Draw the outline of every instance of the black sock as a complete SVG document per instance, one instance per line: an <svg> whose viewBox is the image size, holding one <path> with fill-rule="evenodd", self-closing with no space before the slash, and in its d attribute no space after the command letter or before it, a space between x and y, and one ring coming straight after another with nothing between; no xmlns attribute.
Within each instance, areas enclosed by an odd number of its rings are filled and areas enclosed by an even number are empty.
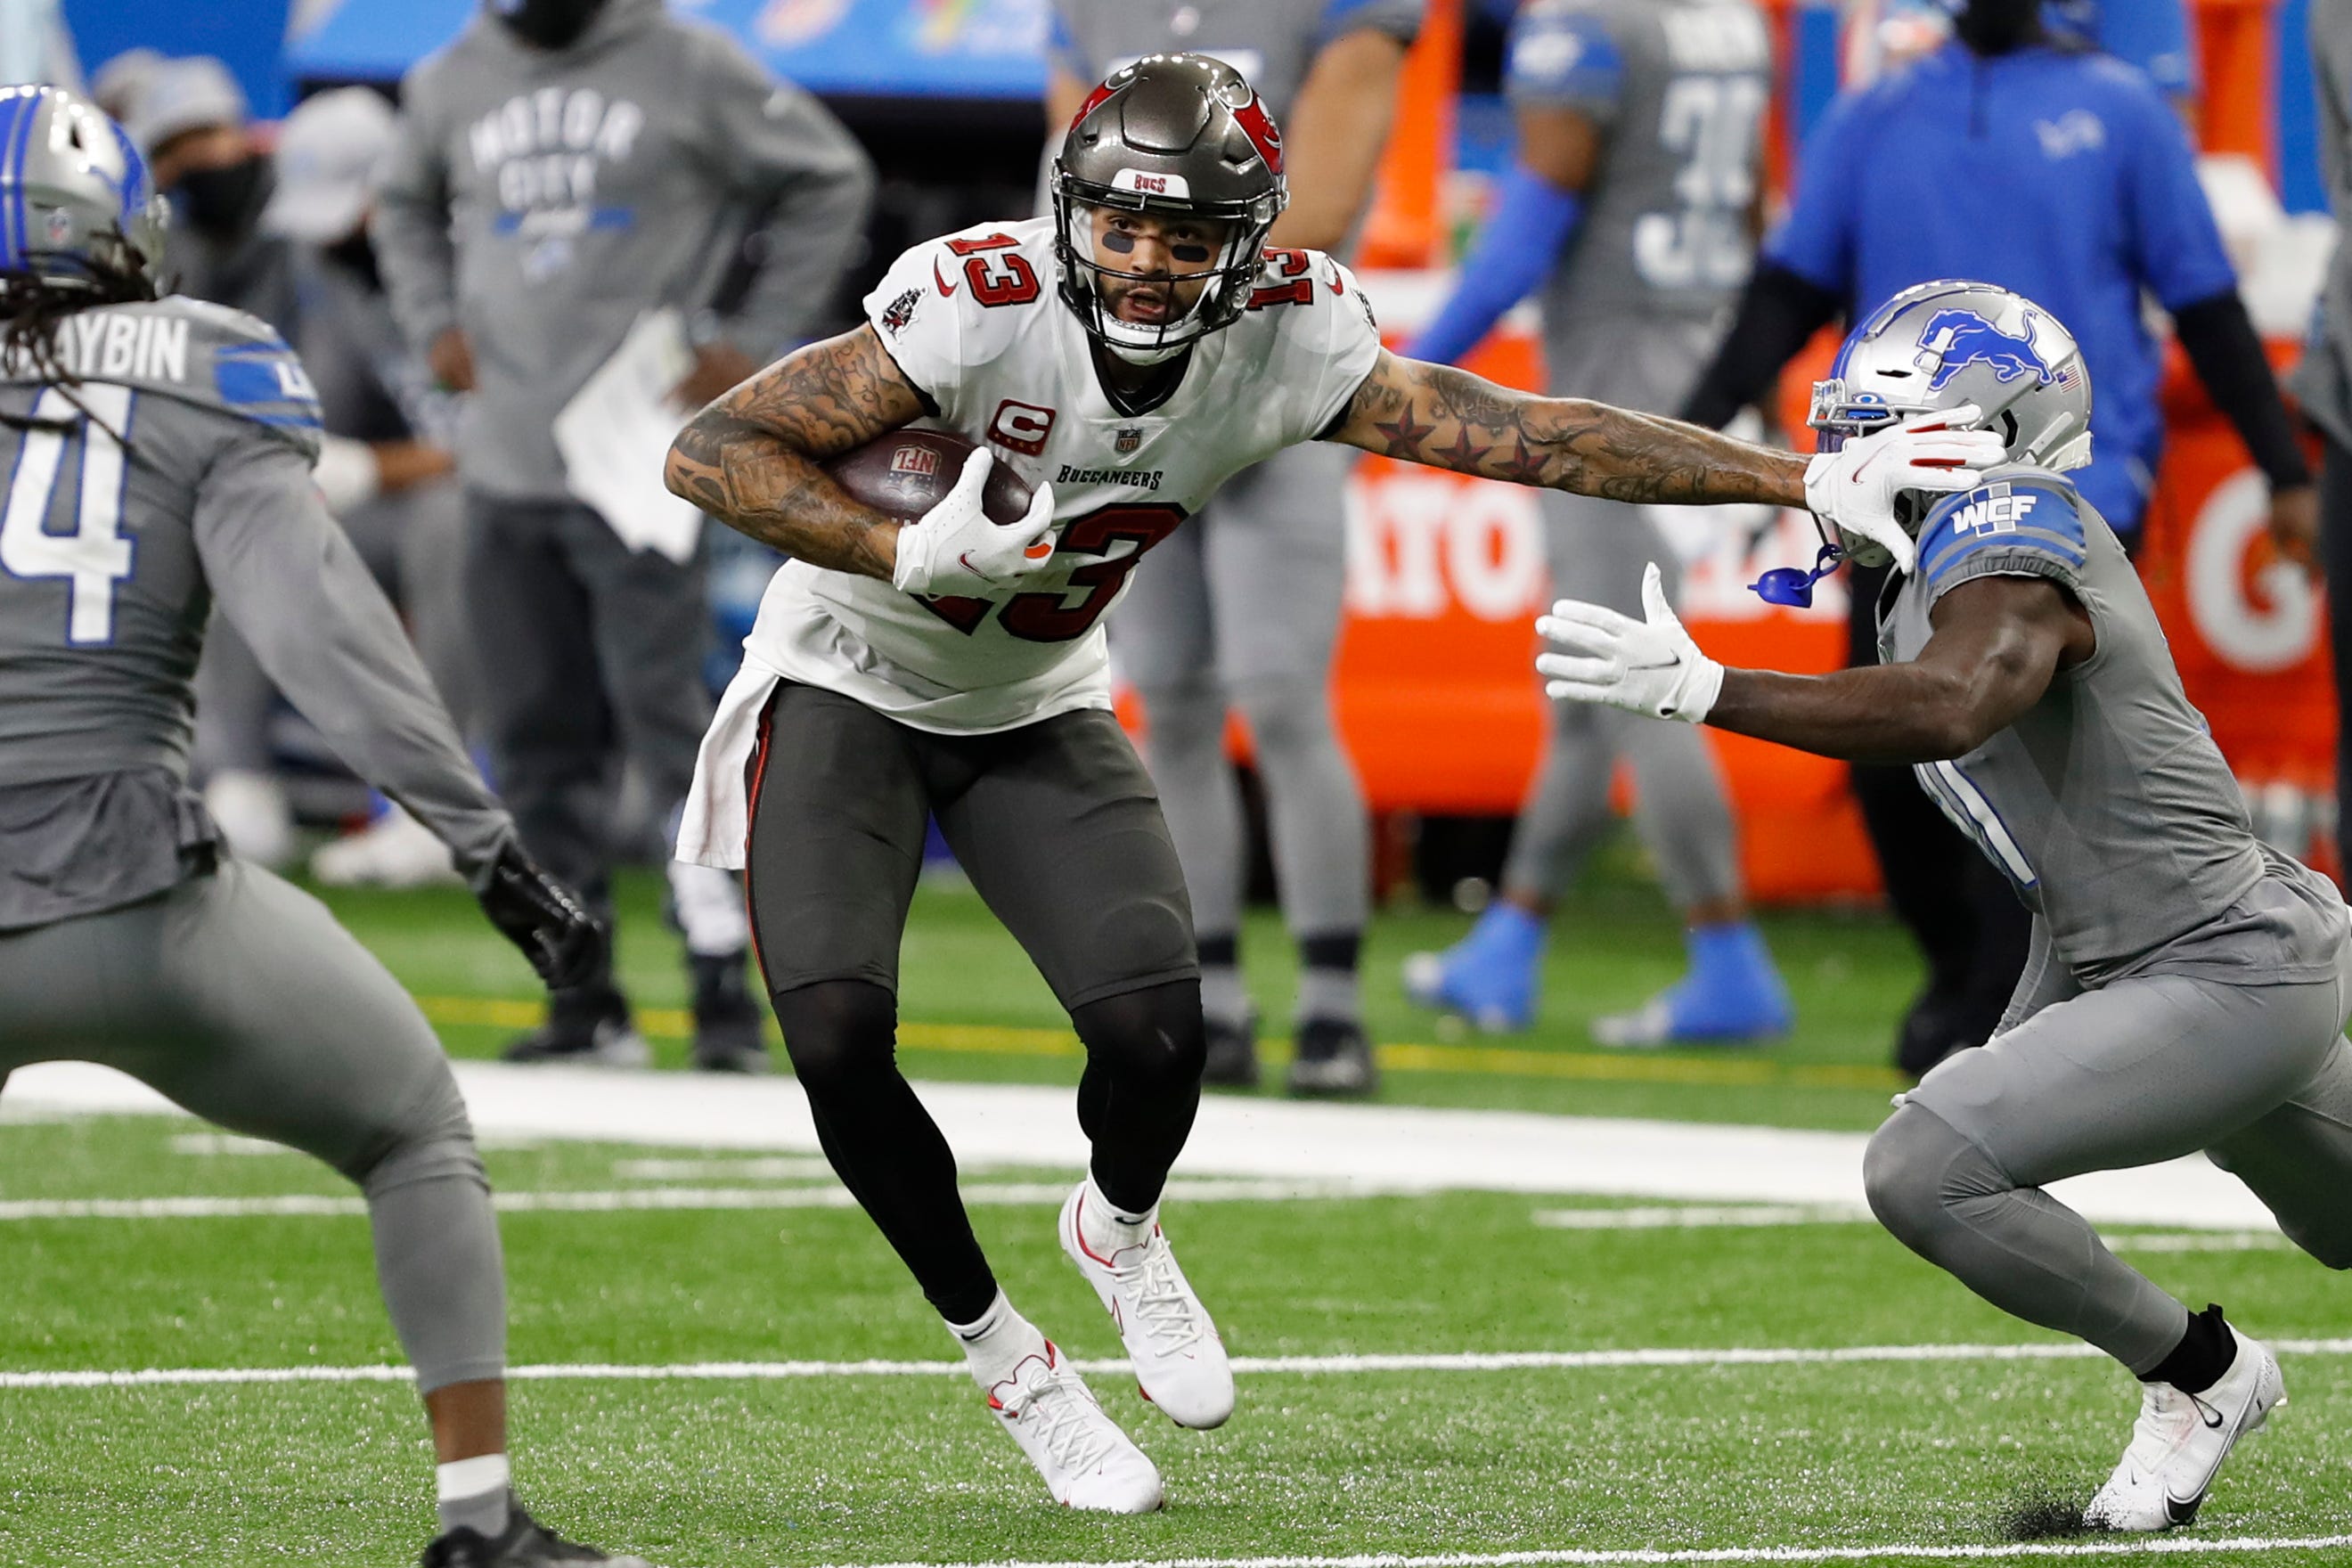
<svg viewBox="0 0 2352 1568"><path fill-rule="evenodd" d="M2203 1312L2190 1315L2182 1341L2161 1362L2140 1375L2142 1382L2163 1382L2189 1394L2201 1394L2215 1384L2235 1359L2237 1342L2218 1304L2210 1304Z"/></svg>

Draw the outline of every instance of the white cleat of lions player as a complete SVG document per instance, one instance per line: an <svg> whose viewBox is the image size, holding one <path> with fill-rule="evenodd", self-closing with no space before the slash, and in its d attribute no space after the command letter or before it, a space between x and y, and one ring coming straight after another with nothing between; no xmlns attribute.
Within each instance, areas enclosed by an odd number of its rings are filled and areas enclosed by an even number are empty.
<svg viewBox="0 0 2352 1568"><path fill-rule="evenodd" d="M2132 1440L2116 1468L2084 1510L2085 1521L2095 1527L2123 1531L2158 1531L2190 1523L2236 1441L2260 1428L2271 1410L2284 1403L2283 1378L2275 1358L2266 1347L2241 1334L2237 1338L2237 1353L2221 1378L2200 1394L2161 1383L2147 1383Z"/></svg>
<svg viewBox="0 0 2352 1568"><path fill-rule="evenodd" d="M1059 1230L1062 1246L1094 1289L1120 1331L1144 1396L1181 1426L1205 1430L1222 1425L1234 1411L1234 1389L1230 1362L1215 1326L1174 1258L1154 1212L1137 1221L1121 1221L1088 1177L1072 1193L1061 1210Z"/></svg>

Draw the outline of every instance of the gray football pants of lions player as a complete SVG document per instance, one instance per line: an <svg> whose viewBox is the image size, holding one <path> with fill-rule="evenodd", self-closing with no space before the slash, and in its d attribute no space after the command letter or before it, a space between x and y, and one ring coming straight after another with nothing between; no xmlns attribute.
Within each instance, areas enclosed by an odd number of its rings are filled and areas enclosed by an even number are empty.
<svg viewBox="0 0 2352 1568"><path fill-rule="evenodd" d="M1346 540L1341 498L1351 453L1314 443L1285 451L1226 481L1210 506L1153 551L1138 570L1111 629L1119 669L1143 697L1149 720L1144 752L1191 890L1197 931L1213 939L1238 931L1246 868L1241 797L1223 745L1229 707L1245 717L1268 798L1272 847L1285 922L1297 939L1359 932L1369 911L1368 832L1362 792L1336 731L1328 679L1343 605Z"/></svg>
<svg viewBox="0 0 2352 1568"><path fill-rule="evenodd" d="M423 1391L504 1376L505 1316L502 1255L486 1179L463 1102L437 1040L413 1002L383 967L313 899L265 870L230 859L159 896L123 908L0 935L0 1080L16 1067L56 1058L100 1062L139 1079L197 1116L238 1132L286 1144L321 1160L360 1185L369 1206L380 1285L389 1315Z"/></svg>
<svg viewBox="0 0 2352 1568"><path fill-rule="evenodd" d="M1725 784L1712 752L1695 725L1650 719L1593 703L1551 702L1550 727L1544 759L1523 801L1504 874L1505 890L1537 902L1554 900L1566 890L1590 850L1613 825L1609 798L1615 764L1622 756L1633 769L1638 828L1678 910L1740 895L1735 829ZM1654 561L1662 567L1670 601L1680 594L1680 563L1646 508L1547 490L1540 496L1553 595L1598 603L1641 619L1643 569ZM1714 345L1712 328L1622 320L1579 325L1549 346L1559 395L1587 397L1637 410L1672 411L1694 384Z"/></svg>
<svg viewBox="0 0 2352 1568"><path fill-rule="evenodd" d="M1874 1212L1898 1238L2004 1311L2089 1342L2141 1374L2171 1352L2187 1331L2189 1309L2110 1253L2088 1222L2042 1190L2047 1184L2088 1172L2135 1167L2200 1152L2247 1184L2298 1247L2333 1269L2352 1265L2352 1050L2339 1031L2352 1003L2352 948L2331 982L2237 985L2177 975L2139 975L2078 995L2063 978L2042 994L2067 996L2036 1009L2028 998L2038 977L2031 964L2015 1023L1982 1048L1957 1054L1934 1069L1871 1140L1864 1182Z"/></svg>

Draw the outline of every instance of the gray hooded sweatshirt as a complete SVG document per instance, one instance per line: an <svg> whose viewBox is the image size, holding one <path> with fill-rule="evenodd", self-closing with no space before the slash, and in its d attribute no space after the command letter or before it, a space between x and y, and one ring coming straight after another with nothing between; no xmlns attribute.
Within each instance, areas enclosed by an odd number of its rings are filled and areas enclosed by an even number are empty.
<svg viewBox="0 0 2352 1568"><path fill-rule="evenodd" d="M814 98L772 77L728 34L667 15L660 0L611 0L578 40L560 51L533 48L486 14L406 76L402 122L373 221L381 268L404 331L421 351L450 325L463 328L472 349L478 385L460 423L459 471L470 489L514 499L560 500L568 492L551 427L554 417L619 345L641 313L667 304L684 310L700 339L720 337L764 362L813 328L862 238L874 178L864 151ZM747 289L730 286L747 253L762 258Z"/></svg>

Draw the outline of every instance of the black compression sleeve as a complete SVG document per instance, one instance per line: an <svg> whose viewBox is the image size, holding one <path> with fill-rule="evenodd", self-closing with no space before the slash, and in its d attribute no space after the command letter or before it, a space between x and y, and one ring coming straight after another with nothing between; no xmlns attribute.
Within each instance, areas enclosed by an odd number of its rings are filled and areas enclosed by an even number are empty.
<svg viewBox="0 0 2352 1568"><path fill-rule="evenodd" d="M1759 263L1742 297L1735 321L1699 384L1679 412L1683 420L1718 429L1765 393L1780 372L1821 327L1839 318L1845 301L1793 271L1768 261Z"/></svg>
<svg viewBox="0 0 2352 1568"><path fill-rule="evenodd" d="M2310 485L2312 478L2262 342L2237 292L2233 289L2186 306L2173 314L2177 335L2212 402L2226 415L2275 491Z"/></svg>

